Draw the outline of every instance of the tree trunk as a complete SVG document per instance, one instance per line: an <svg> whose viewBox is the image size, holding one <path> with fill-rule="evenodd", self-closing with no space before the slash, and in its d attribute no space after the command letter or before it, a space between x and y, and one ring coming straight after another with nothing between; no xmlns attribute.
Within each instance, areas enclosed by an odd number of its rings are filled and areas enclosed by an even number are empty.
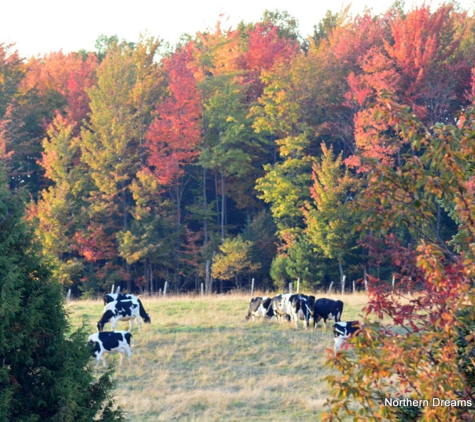
<svg viewBox="0 0 475 422"><path fill-rule="evenodd" d="M204 215L203 220L204 240L204 244L207 244L209 240L208 235L207 214L207 204L206 183L206 170L203 166L203 213Z"/></svg>
<svg viewBox="0 0 475 422"><path fill-rule="evenodd" d="M340 258L338 259L340 274L340 281L343 280L344 272L343 273L342 259Z"/></svg>
<svg viewBox="0 0 475 422"><path fill-rule="evenodd" d="M225 191L225 181L223 173L221 169L220 173L221 177L221 240L224 241L224 237L225 217L226 208Z"/></svg>

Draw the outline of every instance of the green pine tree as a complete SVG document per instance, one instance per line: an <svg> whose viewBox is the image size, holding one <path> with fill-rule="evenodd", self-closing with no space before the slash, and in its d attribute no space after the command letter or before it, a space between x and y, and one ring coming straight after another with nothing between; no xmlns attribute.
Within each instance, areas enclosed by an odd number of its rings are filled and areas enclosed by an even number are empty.
<svg viewBox="0 0 475 422"><path fill-rule="evenodd" d="M7 187L5 175L0 168L0 421L90 421L94 420L111 421L123 420L122 410L114 410L113 400L110 395L112 373L108 372L96 380L89 365L90 353L84 328L67 335L70 328L65 309L61 285L52 277L52 270L42 260L42 255L34 241L33 233L23 220L23 205L21 195L10 191Z"/></svg>

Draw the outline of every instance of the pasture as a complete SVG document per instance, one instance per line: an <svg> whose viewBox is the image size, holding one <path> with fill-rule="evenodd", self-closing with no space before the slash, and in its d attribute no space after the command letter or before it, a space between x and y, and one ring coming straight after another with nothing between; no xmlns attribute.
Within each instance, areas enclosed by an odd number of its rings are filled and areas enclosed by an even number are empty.
<svg viewBox="0 0 475 422"><path fill-rule="evenodd" d="M242 295L225 295L201 298L195 297L140 298L153 323L144 325L141 333L135 323L133 334L136 344L133 348L133 366L124 359L124 365L116 368L115 379L117 383L115 394L117 401L126 411L128 421L283 421L316 420L328 396L328 387L324 379L330 372L324 365L327 348L333 348L332 323L328 324L327 331L323 331L321 322L316 330L310 329L305 331L301 322L297 332L293 323L278 323L267 321L252 322L245 319L250 297ZM72 325L78 327L84 321L92 333L97 331L96 326L104 308L102 300L68 302ZM365 294L326 296L343 300L345 305L342 320L358 319L367 300ZM108 363L118 362L119 355L107 355ZM121 321L116 329L127 330L129 324ZM97 370L98 375L104 370L101 365Z"/></svg>

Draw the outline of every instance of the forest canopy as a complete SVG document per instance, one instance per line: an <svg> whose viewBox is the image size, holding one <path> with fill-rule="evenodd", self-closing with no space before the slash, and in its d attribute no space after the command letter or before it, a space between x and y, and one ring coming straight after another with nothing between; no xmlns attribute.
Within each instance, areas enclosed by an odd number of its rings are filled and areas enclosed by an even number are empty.
<svg viewBox="0 0 475 422"><path fill-rule="evenodd" d="M406 11L397 3L379 16L368 11L354 17L346 10L336 14L328 13L307 39L299 35L297 22L287 12L266 12L259 22L238 24L237 28L226 28L222 22L210 29L183 38L179 44L165 49L158 38L142 37L136 42L120 40L115 36L100 36L95 51L58 52L23 60L12 45L0 44L0 151L11 189L25 189L29 194L28 218L34 226L45 257L64 287L73 289L74 294L91 295L108 289L114 284L130 291L156 292L166 284L176 292L196 291L201 283L218 292L247 287L253 277L257 289L279 289L298 278L306 289L319 289L344 278L361 283L365 273L388 282L402 272L400 259L392 260L391 249L396 241L411 251L427 236L425 223L416 231L404 224L386 225L383 231L368 223L369 208L361 205L361 197L385 196L373 179L375 161L396 170L407 164L405 155L418 156L393 117L386 113L384 98L408 109L410 114L427 128L460 124L460 114L471 105L475 92L474 16L447 3L433 9L426 4ZM460 253L464 235L454 202L435 194L423 200L430 202L424 214L438 242L454 253ZM426 185L420 182L413 196L402 195L396 200L420 202ZM467 189L473 189L471 158L464 168Z"/></svg>

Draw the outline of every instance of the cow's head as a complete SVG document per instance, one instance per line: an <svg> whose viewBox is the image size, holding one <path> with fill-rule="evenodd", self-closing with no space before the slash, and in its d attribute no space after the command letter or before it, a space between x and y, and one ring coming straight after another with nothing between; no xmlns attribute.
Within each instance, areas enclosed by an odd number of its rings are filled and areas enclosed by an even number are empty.
<svg viewBox="0 0 475 422"><path fill-rule="evenodd" d="M90 352L92 356L92 357L96 358L98 354L100 351L100 346L98 342L91 340L89 340L88 343L88 347L90 348Z"/></svg>
<svg viewBox="0 0 475 422"><path fill-rule="evenodd" d="M143 318L144 322L147 323L151 323L151 319L149 315L150 314L145 314L145 316Z"/></svg>
<svg viewBox="0 0 475 422"><path fill-rule="evenodd" d="M100 320L98 321L97 326L98 331L101 332L103 331L105 324L107 324L111 319L114 315L114 311L113 313L112 310L107 310L102 316Z"/></svg>

